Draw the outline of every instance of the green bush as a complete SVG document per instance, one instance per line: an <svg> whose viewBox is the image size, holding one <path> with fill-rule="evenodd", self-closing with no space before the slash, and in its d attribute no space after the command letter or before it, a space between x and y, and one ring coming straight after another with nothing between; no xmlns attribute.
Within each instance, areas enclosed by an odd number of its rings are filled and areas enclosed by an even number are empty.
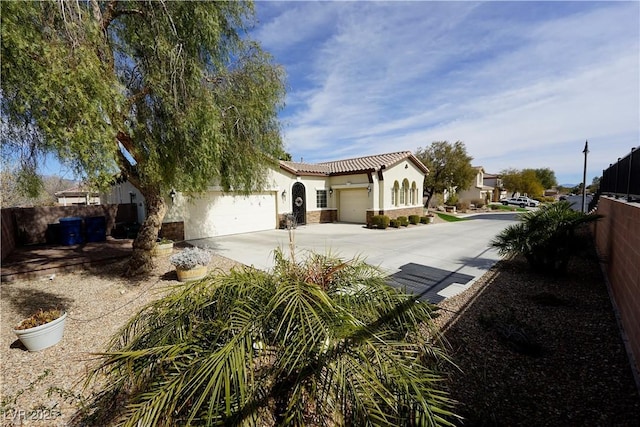
<svg viewBox="0 0 640 427"><path fill-rule="evenodd" d="M408 219L410 224L417 225L419 222L420 224L420 216L418 215L409 215Z"/></svg>
<svg viewBox="0 0 640 427"><path fill-rule="evenodd" d="M445 205L450 206L456 206L456 205L458 202L458 197L456 194L453 194L445 201Z"/></svg>
<svg viewBox="0 0 640 427"><path fill-rule="evenodd" d="M390 227L397 228L401 227L400 226L400 223L398 219L390 219Z"/></svg>
<svg viewBox="0 0 640 427"><path fill-rule="evenodd" d="M455 204L457 211L462 212L464 212L468 210L470 206L470 203L466 201L460 201Z"/></svg>
<svg viewBox="0 0 640 427"><path fill-rule="evenodd" d="M376 228L381 229L385 229L389 227L390 221L389 217L385 215L376 215L372 217L371 221L371 225Z"/></svg>
<svg viewBox="0 0 640 427"><path fill-rule="evenodd" d="M409 221L407 217L405 216L399 216L397 219L400 225L406 227L409 225Z"/></svg>
<svg viewBox="0 0 640 427"><path fill-rule="evenodd" d="M477 198L479 199L475 199L470 203L473 203L477 209L480 209L484 207L485 206L485 202L483 199Z"/></svg>
<svg viewBox="0 0 640 427"><path fill-rule="evenodd" d="M88 405L85 425L122 425L126 426L185 425L446 425L450 424L452 403L442 389L443 380L438 372L449 361L438 337L438 329L433 320L435 307L389 286L387 275L359 259L345 260L313 253L294 263L277 250L274 270L267 272L247 267L226 274L212 275L201 281L173 287L173 291L143 308L113 338L106 351L99 354L99 362L90 373L90 384L99 385L101 390Z"/></svg>
<svg viewBox="0 0 640 427"><path fill-rule="evenodd" d="M421 216L420 219L419 218L421 224L428 224L429 222L429 218L426 216Z"/></svg>
<svg viewBox="0 0 640 427"><path fill-rule="evenodd" d="M524 213L521 217L521 222L507 227L492 240L490 245L498 249L500 255L511 255L515 254L524 255L531 267L543 272L558 273L565 273L569 258L580 250L581 242L575 232L581 225L598 220L602 216L595 214L586 214L572 209L569 202L564 201L544 206L537 210Z"/></svg>

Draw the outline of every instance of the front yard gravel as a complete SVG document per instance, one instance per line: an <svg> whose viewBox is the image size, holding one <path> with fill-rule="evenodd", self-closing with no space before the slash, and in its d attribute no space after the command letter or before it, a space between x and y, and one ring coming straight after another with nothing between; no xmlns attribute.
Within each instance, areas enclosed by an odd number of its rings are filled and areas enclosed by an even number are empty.
<svg viewBox="0 0 640 427"><path fill-rule="evenodd" d="M452 397L458 401L457 413L466 419L458 424L468 426L640 426L640 399L602 273L594 254L586 258L573 260L565 277L550 277L532 272L523 258L503 260L465 293L440 303L443 315L438 320L449 343L451 355L458 368L449 371L449 388Z"/></svg>
<svg viewBox="0 0 640 427"><path fill-rule="evenodd" d="M458 401L456 412L465 418L458 424L469 426L636 426L640 417L640 400L597 259L593 257L572 262L566 277L552 278L531 272L522 258L503 260L463 293L440 303L440 316L437 321L448 343L451 357L459 369L449 369L447 384L452 397ZM103 351L107 342L125 322L143 306L167 292L178 281L167 257L159 259L153 274L144 280L132 281L121 276L125 261L78 273L58 275L50 279L10 282L0 284L2 322L0 358L2 425L65 426L92 390L83 391L81 382L93 358L92 353ZM12 331L13 327L40 307L53 305L67 308L68 316L64 338L59 344L32 354L22 348ZM238 263L215 255L209 270L228 271Z"/></svg>

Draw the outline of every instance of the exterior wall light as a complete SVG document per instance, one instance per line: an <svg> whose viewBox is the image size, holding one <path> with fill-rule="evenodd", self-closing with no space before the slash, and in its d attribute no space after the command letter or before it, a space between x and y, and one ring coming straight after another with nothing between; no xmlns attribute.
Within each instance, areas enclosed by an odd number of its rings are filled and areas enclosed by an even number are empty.
<svg viewBox="0 0 640 427"><path fill-rule="evenodd" d="M171 189L170 193L169 194L170 197L172 201L172 203L175 201L176 193L175 189Z"/></svg>
<svg viewBox="0 0 640 427"><path fill-rule="evenodd" d="M287 195L286 189L282 191L281 196L283 201L287 200L286 199L286 193Z"/></svg>

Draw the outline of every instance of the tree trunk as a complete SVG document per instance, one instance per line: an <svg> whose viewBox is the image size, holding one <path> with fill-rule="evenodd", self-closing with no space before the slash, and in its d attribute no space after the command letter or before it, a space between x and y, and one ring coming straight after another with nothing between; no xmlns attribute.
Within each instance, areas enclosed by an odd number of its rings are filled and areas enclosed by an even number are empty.
<svg viewBox="0 0 640 427"><path fill-rule="evenodd" d="M158 188L150 189L141 189L146 201L146 207L147 213L146 218L142 225L136 238L133 243L133 252L128 264L127 270L125 274L129 277L143 275L150 273L154 266L152 254L164 216L167 210L167 206Z"/></svg>
<svg viewBox="0 0 640 427"><path fill-rule="evenodd" d="M432 199L435 192L435 189L433 188L428 188L427 191L427 199L424 206L425 208L429 208L430 202Z"/></svg>

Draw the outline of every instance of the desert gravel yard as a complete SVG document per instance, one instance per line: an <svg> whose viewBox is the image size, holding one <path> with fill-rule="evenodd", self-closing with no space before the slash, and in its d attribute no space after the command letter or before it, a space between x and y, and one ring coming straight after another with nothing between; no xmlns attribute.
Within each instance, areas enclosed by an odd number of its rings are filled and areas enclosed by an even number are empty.
<svg viewBox="0 0 640 427"><path fill-rule="evenodd" d="M567 276L553 278L532 272L523 258L501 261L465 293L442 302L442 318L438 319L449 343L452 356L459 369L451 369L449 376L450 393L459 403L457 413L465 417L464 426L640 426L640 399L597 259L593 255L586 259L572 260Z"/></svg>
<svg viewBox="0 0 640 427"><path fill-rule="evenodd" d="M41 426L64 426L83 402L81 381L92 358L90 353L104 351L106 343L119 328L144 305L160 296L178 282L173 266L168 262L168 257L159 258L153 274L144 280L132 281L122 277L125 261L82 272L57 275L51 279L22 280L0 284L1 302L0 403L2 426L36 425ZM30 353L22 347L12 330L21 320L41 308L52 306L64 307L68 312L63 340L54 346L39 352ZM214 256L209 266L210 271L220 270L227 271L238 263L223 257Z"/></svg>
<svg viewBox="0 0 640 427"><path fill-rule="evenodd" d="M465 417L464 426L512 426L516 425L549 426L636 426L640 417L640 401L597 260L593 258L572 263L568 275L562 278L551 278L531 273L522 259L503 260L465 292L440 303L442 315L437 320L449 342L452 358L459 368L448 371L448 384L452 397L460 402L456 412ZM157 298L177 283L175 273L167 258L161 258L152 276L142 281L130 281L121 276L124 262L109 264L86 272L60 275L50 279L1 283L2 298L1 403L3 425L66 426L90 392L83 396L80 382L92 360L91 353L104 350L106 341L143 305ZM29 353L21 347L12 331L13 327L37 308L51 305L64 307L69 311L64 339L56 345L40 352ZM214 256L209 269L227 271L237 264L227 258Z"/></svg>

